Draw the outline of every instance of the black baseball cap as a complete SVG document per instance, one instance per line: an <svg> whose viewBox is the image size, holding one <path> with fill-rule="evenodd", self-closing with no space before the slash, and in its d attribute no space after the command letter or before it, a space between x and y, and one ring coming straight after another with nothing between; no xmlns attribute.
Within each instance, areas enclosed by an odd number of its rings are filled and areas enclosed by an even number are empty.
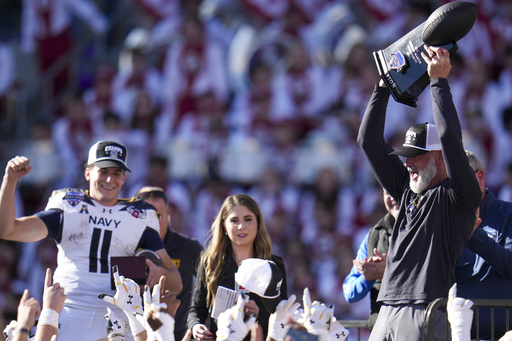
<svg viewBox="0 0 512 341"><path fill-rule="evenodd" d="M127 171L131 172L131 170L127 167L126 162L127 154L127 150L125 146L119 143L112 141L99 141L92 146L89 151L88 161L87 164L93 164L100 168L117 167L121 168Z"/></svg>
<svg viewBox="0 0 512 341"><path fill-rule="evenodd" d="M427 122L428 123L416 124L410 127L406 133L405 141L402 147L397 149L390 153L390 154L408 157L413 157L421 155L434 150L441 150L442 146L436 126Z"/></svg>

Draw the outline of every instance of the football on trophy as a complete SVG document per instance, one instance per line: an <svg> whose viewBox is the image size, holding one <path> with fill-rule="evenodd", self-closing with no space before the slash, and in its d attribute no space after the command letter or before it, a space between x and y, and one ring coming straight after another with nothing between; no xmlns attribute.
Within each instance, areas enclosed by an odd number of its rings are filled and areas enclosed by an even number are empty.
<svg viewBox="0 0 512 341"><path fill-rule="evenodd" d="M140 249L136 251L135 257L145 257L145 258L150 260L158 266L163 266L163 262L160 256L154 251L147 249Z"/></svg>
<svg viewBox="0 0 512 341"><path fill-rule="evenodd" d="M478 6L472 2L462 1L454 1L441 6L432 13L425 22L421 38L427 44L437 46L455 42L464 37L472 28L476 20L478 12Z"/></svg>

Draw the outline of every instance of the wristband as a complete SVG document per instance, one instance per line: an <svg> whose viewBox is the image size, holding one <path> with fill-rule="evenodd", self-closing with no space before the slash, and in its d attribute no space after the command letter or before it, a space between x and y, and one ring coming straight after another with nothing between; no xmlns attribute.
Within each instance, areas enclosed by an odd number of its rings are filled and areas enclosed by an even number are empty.
<svg viewBox="0 0 512 341"><path fill-rule="evenodd" d="M58 313L54 310L50 308L43 308L40 315L38 323L38 325L49 325L54 327L58 329L58 325L59 313Z"/></svg>
<svg viewBox="0 0 512 341"><path fill-rule="evenodd" d="M31 332L26 328L19 328L21 329L17 329L14 331L18 334L28 334Z"/></svg>

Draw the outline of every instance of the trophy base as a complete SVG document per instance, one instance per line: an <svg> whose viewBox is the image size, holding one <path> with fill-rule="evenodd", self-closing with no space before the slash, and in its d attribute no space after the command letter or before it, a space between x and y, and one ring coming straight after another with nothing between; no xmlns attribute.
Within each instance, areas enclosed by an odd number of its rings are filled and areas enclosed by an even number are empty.
<svg viewBox="0 0 512 341"><path fill-rule="evenodd" d="M426 45L421 38L424 23L414 29L397 41L385 49L373 53L374 58L381 78L390 90L395 101L417 108L417 98L430 82L427 70L427 65L421 56L421 52L425 52L424 46ZM459 48L455 42L439 46L446 48L450 53L454 52Z"/></svg>

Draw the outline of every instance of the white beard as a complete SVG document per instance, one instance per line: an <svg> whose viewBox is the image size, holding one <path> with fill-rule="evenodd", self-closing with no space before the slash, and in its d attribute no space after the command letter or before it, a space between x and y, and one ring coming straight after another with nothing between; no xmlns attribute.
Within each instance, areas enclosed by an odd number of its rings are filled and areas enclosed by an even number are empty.
<svg viewBox="0 0 512 341"><path fill-rule="evenodd" d="M437 169L435 165L435 158L431 156L429 160L428 164L426 168L418 171L418 177L415 181L410 177L410 186L411 190L415 193L421 193L427 189L431 181L437 173Z"/></svg>

